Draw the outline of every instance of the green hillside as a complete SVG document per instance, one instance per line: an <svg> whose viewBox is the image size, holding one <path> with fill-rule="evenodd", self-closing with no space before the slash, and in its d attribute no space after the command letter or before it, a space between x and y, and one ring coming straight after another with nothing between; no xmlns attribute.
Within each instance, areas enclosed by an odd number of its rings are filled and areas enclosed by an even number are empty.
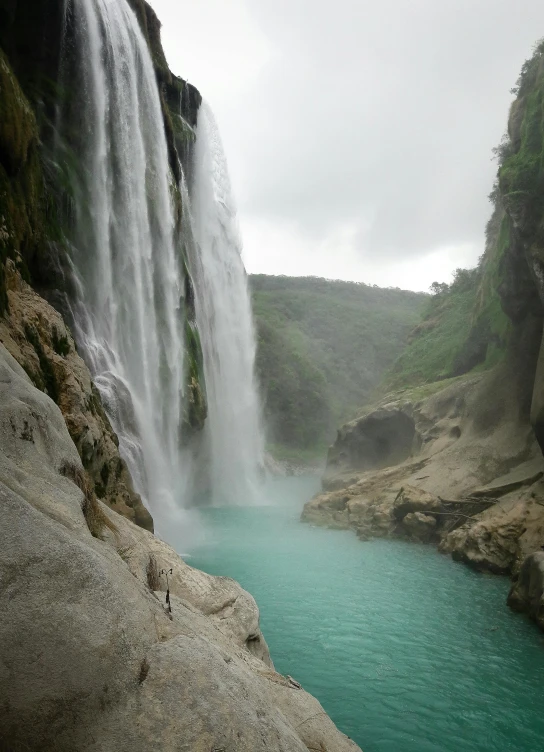
<svg viewBox="0 0 544 752"><path fill-rule="evenodd" d="M418 323L429 298L425 294L311 277L298 278L252 275L250 279L258 338L257 369L264 399L269 439L279 455L282 449L305 450L308 454L318 452L334 437L335 429L365 403L385 372L390 367L406 345L408 335Z"/></svg>
<svg viewBox="0 0 544 752"><path fill-rule="evenodd" d="M392 368L385 376L380 388L381 392L436 382L465 374L474 369L486 369L496 364L504 354L511 326L510 321L503 311L498 291L500 282L500 262L508 236L508 220L501 208L497 205L487 228L487 242L486 251L474 269L457 269L451 285L434 283L432 296L424 308L422 321L410 334L407 346Z"/></svg>

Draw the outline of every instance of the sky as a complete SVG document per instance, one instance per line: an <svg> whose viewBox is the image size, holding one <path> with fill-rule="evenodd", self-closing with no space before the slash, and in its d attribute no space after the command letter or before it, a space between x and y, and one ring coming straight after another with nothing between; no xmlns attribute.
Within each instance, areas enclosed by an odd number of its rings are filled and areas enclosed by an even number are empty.
<svg viewBox="0 0 544 752"><path fill-rule="evenodd" d="M488 198L497 168L491 153L505 132L512 88L536 41L544 35L544 3L538 0L258 0L149 0L162 22L162 40L171 70L197 87L213 109L220 128L236 198L244 246L244 262L249 273L320 276L423 291L434 281L450 281L455 268L474 266L483 251L484 229L491 210Z"/></svg>

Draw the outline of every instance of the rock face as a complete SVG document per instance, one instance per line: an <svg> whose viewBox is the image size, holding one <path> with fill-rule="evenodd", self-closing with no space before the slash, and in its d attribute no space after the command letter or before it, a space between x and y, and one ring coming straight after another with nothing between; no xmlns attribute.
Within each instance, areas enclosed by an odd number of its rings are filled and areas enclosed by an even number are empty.
<svg viewBox="0 0 544 752"><path fill-rule="evenodd" d="M67 427L81 457L84 467L92 481L97 496L113 509L149 531L153 529L153 520L134 489L125 463L119 453L119 442L103 409L100 398L85 364L77 352L74 341L60 314L23 281L13 262L8 260L6 267L6 283L9 306L9 316L0 319L0 341L24 369L37 387L46 393L58 404L65 419Z"/></svg>
<svg viewBox="0 0 544 752"><path fill-rule="evenodd" d="M361 470L376 469L398 464L412 455L416 438L415 422L409 412L395 405L387 405L370 411L364 416L340 429L337 439L328 456L328 466L331 471L346 464L352 469Z"/></svg>
<svg viewBox="0 0 544 752"><path fill-rule="evenodd" d="M418 362L405 362L399 372L427 381L429 373L437 378L466 373L476 365L489 366L491 357L506 348L504 361L487 374L459 379L451 386L428 385L390 397L343 428L329 454L329 461L323 484L325 492L305 506L303 518L318 524L352 527L361 535L412 535L431 538L440 541L440 549L475 568L514 576L509 602L517 610L525 610L543 627L541 548L544 544L544 488L542 483L544 442L544 248L542 231L544 215L543 171L544 143L544 42L540 42L524 65L515 88L517 97L510 110L507 136L496 151L499 163L498 176L491 197L495 208L486 229L486 247L482 263L474 272L479 279L467 335L454 361L418 369ZM395 492L409 484L435 495L438 505L433 509L413 510L394 525ZM393 441L389 432L377 428L388 424L398 427ZM424 324L430 331L441 322L427 319ZM422 394L435 387L439 391L433 396ZM410 429L413 421L414 435L410 449ZM435 305L435 313L447 311Z"/></svg>
<svg viewBox="0 0 544 752"><path fill-rule="evenodd" d="M544 551L539 551L532 554L525 559L519 573L515 578L508 597L508 603L514 610L527 613L544 631Z"/></svg>
<svg viewBox="0 0 544 752"><path fill-rule="evenodd" d="M498 574L516 574L527 556L544 544L544 484L540 481L531 483L530 466L527 478L529 486L519 490L504 494L482 512L475 515L455 530L445 533L440 545L440 550L477 569ZM505 476L505 488L508 488L508 476ZM474 513L469 507L466 514Z"/></svg>
<svg viewBox="0 0 544 752"><path fill-rule="evenodd" d="M346 752L359 748L336 729L317 701L274 670L259 625L258 609L253 599L231 579L211 577L187 566L170 547L98 502L102 521L98 539L91 534L86 520L84 492L67 475L66 467L82 477L83 469L59 408L42 392L35 388L22 368L0 344L0 591L2 598L0 640L0 747L12 750L71 752L141 752L189 749L198 752L222 749L228 752L331 750ZM164 582L159 570L171 567L172 614L164 608Z"/></svg>
<svg viewBox="0 0 544 752"><path fill-rule="evenodd" d="M386 412L394 422L402 412L412 421L414 428L410 455L398 464L376 468L377 451L383 446L380 434L367 431L373 414L370 410L340 431L323 482L326 491L306 504L301 519L311 523L354 530L361 539L376 537L400 537L422 542L438 542L440 550L477 569L516 577L525 559L544 545L544 461L529 422L529 405L520 406L519 393L523 394L526 375L523 369L516 370L517 358L512 357L493 372L459 380L422 399L415 399L407 392L378 406L375 421L381 423ZM519 596L520 609L525 601ZM357 456L368 452L368 458Z"/></svg>

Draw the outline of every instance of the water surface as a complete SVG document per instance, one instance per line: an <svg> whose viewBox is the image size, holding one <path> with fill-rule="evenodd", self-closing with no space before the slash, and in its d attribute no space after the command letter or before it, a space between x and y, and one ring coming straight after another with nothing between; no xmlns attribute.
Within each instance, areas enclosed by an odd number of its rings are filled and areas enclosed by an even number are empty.
<svg viewBox="0 0 544 752"><path fill-rule="evenodd" d="M316 478L273 480L266 489L267 506L248 508L210 508L203 513L210 532L206 541L193 551L190 563L210 573L232 576L254 595L261 609L261 623L278 672L291 675L319 700L338 726L368 752L541 752L544 748L544 638L534 625L506 608L507 580L479 574L426 546L392 541L359 542L352 533L315 528L298 522L302 505L317 489Z"/></svg>

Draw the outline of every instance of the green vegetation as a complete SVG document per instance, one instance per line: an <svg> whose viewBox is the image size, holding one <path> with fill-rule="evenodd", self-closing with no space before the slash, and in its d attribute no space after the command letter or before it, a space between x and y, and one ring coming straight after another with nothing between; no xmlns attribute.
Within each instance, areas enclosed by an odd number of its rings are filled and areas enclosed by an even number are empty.
<svg viewBox="0 0 544 752"><path fill-rule="evenodd" d="M483 257L477 267L471 270L457 269L451 285L434 283L431 289L433 294L427 305L421 322L411 334L408 346L384 379L382 390L398 389L440 381L465 374L478 367L484 369L495 365L504 354L510 330L509 319L502 310L498 293L498 255L495 247L493 253ZM503 219L503 228L507 226L507 220Z"/></svg>
<svg viewBox="0 0 544 752"><path fill-rule="evenodd" d="M52 330L52 346L55 352L60 355L66 357L70 352L70 345L68 339L65 335L59 335L57 328L54 326Z"/></svg>
<svg viewBox="0 0 544 752"><path fill-rule="evenodd" d="M189 429L198 430L203 428L207 413L207 401L204 386L203 356L199 333L195 325L186 318L185 327L185 356L187 360L186 398L184 402L184 423Z"/></svg>
<svg viewBox="0 0 544 752"><path fill-rule="evenodd" d="M524 238L530 239L530 245L537 248L537 256L544 240L542 221L544 210L544 39L535 46L533 56L524 63L519 79L513 92L517 94L517 99L512 107L509 124L508 134L503 140L498 155L500 168L498 186L505 209L514 220Z"/></svg>
<svg viewBox="0 0 544 752"><path fill-rule="evenodd" d="M275 456L282 459L304 459L323 453L326 445L333 437L336 428L367 400L386 369L392 364L405 345L408 334L418 322L428 297L423 294L353 283L312 278L272 277L254 274L250 279L258 338L257 371L262 386L269 437Z"/></svg>
<svg viewBox="0 0 544 752"><path fill-rule="evenodd" d="M36 387L50 396L52 400L58 404L60 395L58 386L53 366L49 359L47 358L38 334L34 326L29 324L25 324L25 336L27 340L33 347L38 357L41 372L28 374Z"/></svg>

